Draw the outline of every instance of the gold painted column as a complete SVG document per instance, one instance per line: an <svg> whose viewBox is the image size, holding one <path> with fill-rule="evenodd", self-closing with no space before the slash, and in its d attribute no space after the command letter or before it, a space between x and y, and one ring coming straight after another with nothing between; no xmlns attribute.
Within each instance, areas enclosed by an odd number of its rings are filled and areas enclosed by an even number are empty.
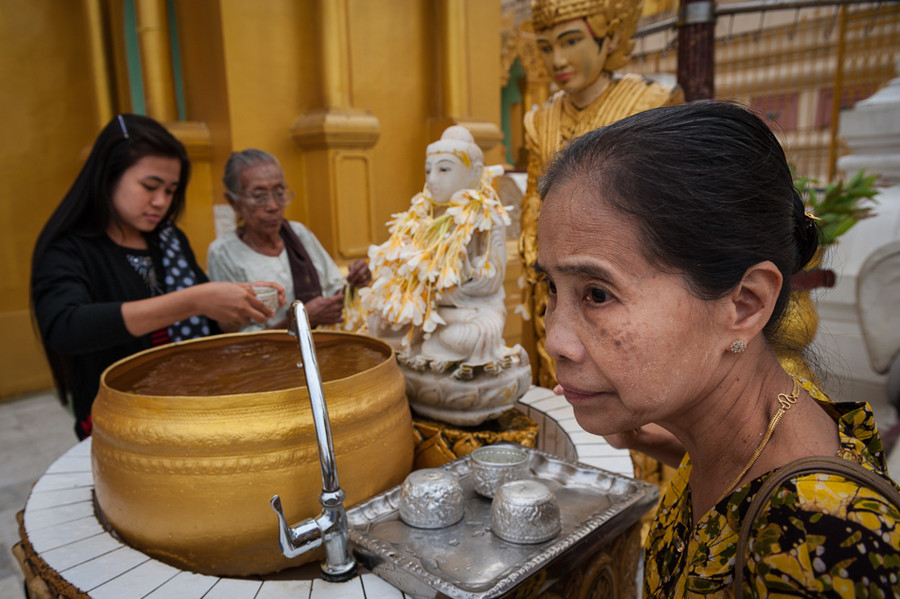
<svg viewBox="0 0 900 599"><path fill-rule="evenodd" d="M170 122L178 119L171 51L169 40L167 9L166 0L135 0L135 10L136 14L147 115L161 122Z"/></svg>
<svg viewBox="0 0 900 599"><path fill-rule="evenodd" d="M201 260L205 254L204 250L215 237L212 207L213 203L212 142L211 133L205 123L178 121L178 114L166 0L135 0L135 5L144 89L144 98L147 115L162 123L177 138L184 144L191 160L192 176L187 191L185 210L179 222Z"/></svg>
<svg viewBox="0 0 900 599"><path fill-rule="evenodd" d="M306 197L310 198L309 207L309 224L323 245L338 262L364 257L370 244L375 242L379 224L374 221L373 173L371 150L380 135L380 122L369 111L353 107L353 85L350 66L349 10L347 0L317 0L319 29L322 33L320 51L324 108L297 117L292 129L294 142L304 150Z"/></svg>
<svg viewBox="0 0 900 599"><path fill-rule="evenodd" d="M438 12L440 32L440 48L436 50L441 58L441 116L431 121L430 140L439 139L445 128L452 125L461 125L469 129L478 145L485 151L492 148L502 141L504 135L496 123L473 118L472 101L471 95L477 87L472 80L472 57L468 40L470 33L468 21L471 0L438 0Z"/></svg>
<svg viewBox="0 0 900 599"><path fill-rule="evenodd" d="M114 114L112 103L112 89L107 64L107 58L104 40L105 36L102 6L100 6L100 0L83 0L88 28L88 39L90 47L91 67L93 77L98 123L98 130L111 120Z"/></svg>

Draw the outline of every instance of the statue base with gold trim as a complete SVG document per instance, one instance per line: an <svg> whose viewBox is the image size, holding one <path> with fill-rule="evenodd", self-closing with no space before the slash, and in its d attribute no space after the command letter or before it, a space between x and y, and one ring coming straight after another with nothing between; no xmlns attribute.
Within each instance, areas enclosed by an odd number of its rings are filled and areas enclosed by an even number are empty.
<svg viewBox="0 0 900 599"><path fill-rule="evenodd" d="M532 377L530 362L524 349L517 345L513 348L506 364L495 364L473 367L460 365L453 370L447 369L436 369L398 356L406 382L407 395L412 410L421 416L460 426L475 426L497 417L512 406L530 388Z"/></svg>

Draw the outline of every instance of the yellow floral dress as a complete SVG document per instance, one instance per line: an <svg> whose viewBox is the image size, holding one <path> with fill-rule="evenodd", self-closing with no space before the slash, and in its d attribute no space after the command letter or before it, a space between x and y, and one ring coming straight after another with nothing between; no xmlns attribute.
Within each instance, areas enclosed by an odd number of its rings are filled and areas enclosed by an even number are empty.
<svg viewBox="0 0 900 599"><path fill-rule="evenodd" d="M785 482L771 498L770 507L758 521L751 534L755 540L745 567L744 597L900 597L900 514L892 504L877 493L836 475L810 474ZM737 536L743 517L768 474L756 479L736 490L703 516L692 530L691 493L687 484L692 466L687 455L664 495L645 544L644 597L732 597ZM867 403L833 403L806 380L802 384L838 424L841 446L839 455L887 477L883 451L871 409Z"/></svg>

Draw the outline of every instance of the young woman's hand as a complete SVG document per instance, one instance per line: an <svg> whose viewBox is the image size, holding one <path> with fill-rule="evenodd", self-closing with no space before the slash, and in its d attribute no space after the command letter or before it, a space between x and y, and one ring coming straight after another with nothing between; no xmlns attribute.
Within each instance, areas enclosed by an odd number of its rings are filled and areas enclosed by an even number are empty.
<svg viewBox="0 0 900 599"><path fill-rule="evenodd" d="M214 320L218 321L223 330L237 330L253 322L263 324L274 315L274 311L257 298L253 288L257 283L211 282L196 286L201 292L201 299L202 303L199 307L204 315ZM274 283L267 283L263 286L276 287L279 291L279 300L282 305L284 301L284 291L281 286Z"/></svg>
<svg viewBox="0 0 900 599"><path fill-rule="evenodd" d="M256 281L250 284L253 287L267 287L272 288L276 290L278 294L278 299L277 303L279 309L286 303L286 298L285 291L282 285L275 282L269 281Z"/></svg>
<svg viewBox="0 0 900 599"><path fill-rule="evenodd" d="M251 283L219 282L208 282L146 299L122 303L122 316L127 329L133 336L140 336L194 316L203 315L218 322L223 331L235 331L253 322L264 323L274 315L274 311L257 299ZM280 285L273 283L266 285L279 287L282 300L284 292Z"/></svg>

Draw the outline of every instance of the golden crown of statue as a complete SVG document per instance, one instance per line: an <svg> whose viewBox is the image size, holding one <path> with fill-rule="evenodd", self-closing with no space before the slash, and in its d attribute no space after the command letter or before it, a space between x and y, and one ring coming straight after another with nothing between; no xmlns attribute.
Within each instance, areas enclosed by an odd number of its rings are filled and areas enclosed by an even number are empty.
<svg viewBox="0 0 900 599"><path fill-rule="evenodd" d="M642 11L643 0L532 0L532 23L535 31L548 29L562 22L580 18L585 19L593 34L597 39L619 33L619 44L607 59L606 70L613 70L627 63L633 44L632 37L637 27L637 23Z"/></svg>

